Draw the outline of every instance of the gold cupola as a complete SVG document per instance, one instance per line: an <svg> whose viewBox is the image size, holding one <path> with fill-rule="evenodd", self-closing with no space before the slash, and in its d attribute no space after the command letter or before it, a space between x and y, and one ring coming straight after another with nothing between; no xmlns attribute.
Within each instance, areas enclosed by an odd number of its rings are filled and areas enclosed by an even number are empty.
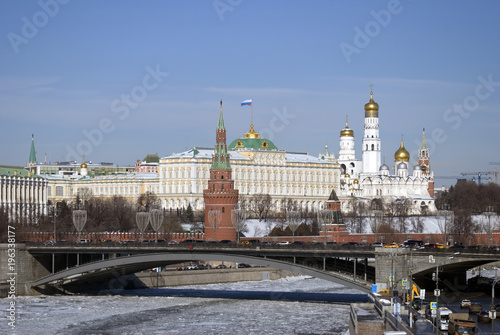
<svg viewBox="0 0 500 335"><path fill-rule="evenodd" d="M352 129L349 129L348 125L347 114L346 117L346 125L344 129L342 131L341 129L340 135L341 137L345 136L350 137L354 137L354 133Z"/></svg>
<svg viewBox="0 0 500 335"><path fill-rule="evenodd" d="M371 90L370 94L370 98L369 102L365 104L364 108L365 110L365 118L372 117L378 117L379 106L378 103L373 100L373 91Z"/></svg>
<svg viewBox="0 0 500 335"><path fill-rule="evenodd" d="M83 162L80 166L80 168L83 168L81 169L85 168L86 169L87 168L87 164L85 162L85 155L83 155Z"/></svg>
<svg viewBox="0 0 500 335"><path fill-rule="evenodd" d="M244 138L248 138L259 139L261 138L259 133L258 133L254 130L253 123L251 123L250 131L246 133L245 132Z"/></svg>
<svg viewBox="0 0 500 335"><path fill-rule="evenodd" d="M398 162L409 162L410 159L410 155L408 151L406 150L404 146L403 140L402 138L400 148L395 152L394 157L395 161Z"/></svg>

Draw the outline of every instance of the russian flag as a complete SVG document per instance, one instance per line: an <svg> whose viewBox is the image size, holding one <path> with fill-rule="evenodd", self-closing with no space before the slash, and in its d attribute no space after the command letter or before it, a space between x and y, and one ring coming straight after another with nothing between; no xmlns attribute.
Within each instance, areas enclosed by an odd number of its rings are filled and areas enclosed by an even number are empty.
<svg viewBox="0 0 500 335"><path fill-rule="evenodd" d="M252 106L252 99L248 99L250 100L246 100L241 103L241 106L246 106L244 105Z"/></svg>

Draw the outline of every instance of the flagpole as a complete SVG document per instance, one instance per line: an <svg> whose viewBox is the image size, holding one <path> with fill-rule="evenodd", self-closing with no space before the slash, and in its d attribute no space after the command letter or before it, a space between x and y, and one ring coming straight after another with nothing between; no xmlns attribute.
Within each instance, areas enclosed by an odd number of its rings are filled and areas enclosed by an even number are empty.
<svg viewBox="0 0 500 335"><path fill-rule="evenodd" d="M253 97L252 99L251 102L252 100L251 107L251 123L253 126Z"/></svg>

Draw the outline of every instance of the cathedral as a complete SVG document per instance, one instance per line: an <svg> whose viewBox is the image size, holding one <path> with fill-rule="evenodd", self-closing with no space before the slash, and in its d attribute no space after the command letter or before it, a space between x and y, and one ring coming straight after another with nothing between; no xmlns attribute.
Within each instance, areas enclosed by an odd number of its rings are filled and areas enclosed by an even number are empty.
<svg viewBox="0 0 500 335"><path fill-rule="evenodd" d="M373 100L373 91L370 92L370 99L364 106L365 115L364 132L362 139L362 159L356 159L354 132L349 127L346 119L345 128L340 131L340 147L337 161L341 170L340 185L338 195L342 202L342 211L347 212L352 210L353 200L363 201L369 205L372 200L379 198L386 204L397 202L404 202L408 205L409 214L417 214L433 212L436 210L434 202L434 183L433 174L430 170L429 159L429 152L426 145L424 129L422 143L418 153L418 162L410 174L410 153L405 149L403 139L394 154L394 165L392 169L381 159L381 151L382 145L379 133L379 104Z"/></svg>

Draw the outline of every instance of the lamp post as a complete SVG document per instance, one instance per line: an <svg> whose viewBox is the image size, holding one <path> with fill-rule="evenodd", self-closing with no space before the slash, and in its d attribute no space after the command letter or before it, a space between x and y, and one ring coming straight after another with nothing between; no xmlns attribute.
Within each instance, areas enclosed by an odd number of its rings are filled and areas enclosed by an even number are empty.
<svg viewBox="0 0 500 335"><path fill-rule="evenodd" d="M493 281L492 288L492 296L491 305L490 316L492 325L491 330L491 334L494 335L494 321L496 318L496 313L494 303L495 291L495 287L498 281L499 283L500 279L496 279Z"/></svg>
<svg viewBox="0 0 500 335"><path fill-rule="evenodd" d="M137 212L136 215L136 222L139 229L141 233L141 244L143 241L143 234L147 227L150 219L150 214L147 212Z"/></svg>
<svg viewBox="0 0 500 335"><path fill-rule="evenodd" d="M438 218L443 216L444 221L443 226L439 228L441 228L443 232L444 236L444 240L443 244L446 248L448 241L447 237L448 233L449 229L450 229L448 224L448 216L452 219L449 221L453 222L454 213L450 209L450 205L448 204L443 204L441 210L437 212L439 214Z"/></svg>

